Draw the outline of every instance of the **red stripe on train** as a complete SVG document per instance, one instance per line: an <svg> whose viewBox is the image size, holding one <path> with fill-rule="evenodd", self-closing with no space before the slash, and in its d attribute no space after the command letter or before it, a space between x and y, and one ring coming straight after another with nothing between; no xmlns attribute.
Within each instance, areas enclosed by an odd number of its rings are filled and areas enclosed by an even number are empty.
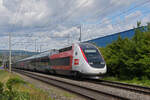
<svg viewBox="0 0 150 100"><path fill-rule="evenodd" d="M59 53L60 54L55 54L51 56L50 55L50 59L55 59L59 58L70 57L70 65L68 66L52 66L52 69L56 69L65 70L71 70L72 68L73 52L74 45L73 47L72 45L72 50L67 51Z"/></svg>
<svg viewBox="0 0 150 100"><path fill-rule="evenodd" d="M72 50L68 51L62 52L61 53L52 55L51 54L50 59L63 58L64 57L73 56Z"/></svg>
<svg viewBox="0 0 150 100"><path fill-rule="evenodd" d="M81 52L85 60L88 62L87 58L84 53L82 49L81 50L81 46L80 48Z"/></svg>

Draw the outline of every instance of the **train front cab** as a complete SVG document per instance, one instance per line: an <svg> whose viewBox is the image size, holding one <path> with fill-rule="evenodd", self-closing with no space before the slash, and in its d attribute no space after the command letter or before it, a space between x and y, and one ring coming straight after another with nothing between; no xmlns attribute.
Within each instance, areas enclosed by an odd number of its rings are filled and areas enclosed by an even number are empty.
<svg viewBox="0 0 150 100"><path fill-rule="evenodd" d="M72 70L73 70L80 73L80 74L87 76L100 76L106 73L107 67L106 69L106 64L98 49L97 50L96 46L93 45L88 43L79 43L81 44L76 44L74 45L73 60Z"/></svg>

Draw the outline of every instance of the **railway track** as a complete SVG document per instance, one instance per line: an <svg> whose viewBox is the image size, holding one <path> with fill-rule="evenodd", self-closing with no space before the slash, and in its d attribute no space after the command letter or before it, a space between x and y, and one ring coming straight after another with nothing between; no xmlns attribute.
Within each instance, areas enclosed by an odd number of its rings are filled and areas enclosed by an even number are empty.
<svg viewBox="0 0 150 100"><path fill-rule="evenodd" d="M142 94L146 95L150 95L150 88L148 87L141 86L137 85L133 85L125 83L115 82L103 80L90 80L91 82L96 84L103 85L116 88L123 89L128 91L132 91L133 92Z"/></svg>
<svg viewBox="0 0 150 100"><path fill-rule="evenodd" d="M88 99L93 100L129 100L128 98L124 97L109 93L99 90L94 89L87 86L83 86L79 84L74 84L74 82L71 82L71 79L69 82L55 78L53 77L54 78L47 76L49 75L45 75L37 73L30 72L19 70L15 70L17 69L13 70L18 73L22 74L35 79L55 86L66 90L82 96Z"/></svg>
<svg viewBox="0 0 150 100"><path fill-rule="evenodd" d="M124 89L131 91L140 93L146 95L150 95L150 88L148 87L141 86L137 85L133 85L125 83L115 82L109 81L101 80L101 84L104 84L108 86L113 86L117 88L121 88Z"/></svg>

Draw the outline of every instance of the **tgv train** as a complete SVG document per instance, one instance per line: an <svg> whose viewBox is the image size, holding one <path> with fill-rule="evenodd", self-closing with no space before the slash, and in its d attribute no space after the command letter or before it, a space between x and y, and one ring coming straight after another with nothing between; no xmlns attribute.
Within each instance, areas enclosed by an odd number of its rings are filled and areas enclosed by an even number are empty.
<svg viewBox="0 0 150 100"><path fill-rule="evenodd" d="M79 77L93 77L102 75L106 73L107 67L106 69L106 64L100 52L97 47L92 44L88 43L75 43L68 47L57 50L54 49L49 51L50 52L41 53L41 54L26 58L18 61L12 65L14 69L15 68L27 70L43 72L57 74L74 76L78 78Z"/></svg>

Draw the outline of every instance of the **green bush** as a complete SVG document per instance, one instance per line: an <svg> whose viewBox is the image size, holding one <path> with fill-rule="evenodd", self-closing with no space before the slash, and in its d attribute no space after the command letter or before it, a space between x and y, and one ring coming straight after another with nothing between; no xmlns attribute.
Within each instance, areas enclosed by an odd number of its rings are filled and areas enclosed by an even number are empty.
<svg viewBox="0 0 150 100"><path fill-rule="evenodd" d="M127 39L129 38L122 39L119 35L118 40L114 41L113 42L113 43L108 45L104 48L100 48L101 51L104 56L105 59L108 67L108 74L109 76L113 76L117 77L121 79L132 79L136 77L140 78L139 79L143 77L146 77L150 79L150 42L150 28L146 30L144 27L140 27L140 26L139 22L137 25L138 27L139 28L135 29L135 34L133 38L131 39ZM148 24L148 27L150 27L150 24Z"/></svg>
<svg viewBox="0 0 150 100"><path fill-rule="evenodd" d="M0 68L2 64L2 61L0 61Z"/></svg>
<svg viewBox="0 0 150 100"><path fill-rule="evenodd" d="M0 98L2 98L3 94L3 83L0 82Z"/></svg>
<svg viewBox="0 0 150 100"><path fill-rule="evenodd" d="M3 83L0 83L0 100L30 100L30 95L29 94L25 92L21 92L19 91L13 90L13 86L17 84L24 84L26 83L18 78L11 78L13 79L9 79L6 84L6 88L8 88L4 90L4 86Z"/></svg>

